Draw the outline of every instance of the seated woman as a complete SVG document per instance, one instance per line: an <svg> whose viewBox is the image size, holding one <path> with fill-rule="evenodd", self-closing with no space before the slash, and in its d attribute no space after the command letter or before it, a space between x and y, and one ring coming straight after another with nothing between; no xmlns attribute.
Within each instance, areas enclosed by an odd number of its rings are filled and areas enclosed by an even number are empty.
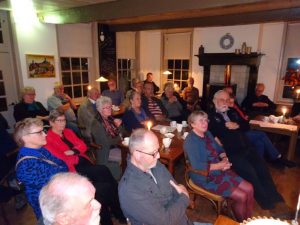
<svg viewBox="0 0 300 225"><path fill-rule="evenodd" d="M172 82L169 82L165 84L164 89L164 94L161 98L161 100L168 113L168 117L170 120L174 120L181 123L181 121L186 120L186 118L184 112L184 107L179 98L174 95L174 87Z"/></svg>
<svg viewBox="0 0 300 225"><path fill-rule="evenodd" d="M35 101L35 95L36 97L35 89L32 87L26 86L28 87L24 87L21 91L21 96L22 98L20 102L14 106L14 117L16 121L17 122L26 118L38 118L43 120L47 120L48 118L48 112L40 102Z"/></svg>
<svg viewBox="0 0 300 225"><path fill-rule="evenodd" d="M105 165L110 169L112 173L115 178L119 179L121 174L120 166L121 158L121 152L117 147L121 140L122 132L123 130L121 125L123 120L112 118L112 100L108 97L102 96L96 100L96 106L98 113L92 123L91 127L91 131L92 137L95 143L101 145L101 149L97 155L97 164L101 164Z"/></svg>
<svg viewBox="0 0 300 225"><path fill-rule="evenodd" d="M116 180L115 180L107 167L103 165L93 165L85 154L87 147L83 141L77 137L74 132L66 127L66 119L63 110L52 110L49 115L49 119L51 128L48 132L46 137L47 143L44 147L58 158L64 161L67 165L70 171L74 172L76 171L81 174L87 176L93 183L98 191L96 194L96 198L101 202L102 206L100 215L101 215L101 224L112 224L109 207L118 219L122 221L126 221L120 207L118 195L118 185ZM105 187L107 191L104 191Z"/></svg>
<svg viewBox="0 0 300 225"><path fill-rule="evenodd" d="M149 111L145 110L142 106L141 94L135 91L132 91L129 97L130 105L131 106L127 109L122 118L124 125L124 126L128 132L132 132L133 129L142 128L144 128L146 124L145 123L150 120L154 120L154 119Z"/></svg>
<svg viewBox="0 0 300 225"><path fill-rule="evenodd" d="M208 170L208 177L202 176L198 174L191 173L191 178L193 182L209 191L222 196L232 199L233 201L232 207L235 215L238 220L241 221L248 218L252 215L254 201L253 192L253 188L251 184L244 180L231 170L230 171L231 164L226 156L226 154L220 145L218 145L209 131L207 131L208 127L208 117L206 113L202 111L193 111L187 120L192 128L192 130L186 138L184 144L184 150L187 154L193 168L199 170Z"/></svg>
<svg viewBox="0 0 300 225"><path fill-rule="evenodd" d="M18 122L15 127L14 137L17 144L21 146L19 153L17 157L16 170L16 174L18 179L25 187L25 191L28 201L32 207L38 220L41 216L41 212L38 199L40 190L50 179L54 175L60 172L67 172L68 168L66 164L61 160L54 156L43 147L46 143L46 135L43 130L43 123L40 119L34 118L27 118L23 120Z"/></svg>

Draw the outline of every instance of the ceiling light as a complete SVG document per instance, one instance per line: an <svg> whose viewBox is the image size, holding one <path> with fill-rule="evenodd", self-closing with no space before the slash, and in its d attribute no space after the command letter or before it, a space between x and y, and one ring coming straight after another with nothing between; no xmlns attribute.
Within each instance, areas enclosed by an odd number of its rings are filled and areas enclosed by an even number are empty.
<svg viewBox="0 0 300 225"><path fill-rule="evenodd" d="M168 75L173 74L169 71L167 70L162 73L164 75Z"/></svg>
<svg viewBox="0 0 300 225"><path fill-rule="evenodd" d="M100 76L97 80L96 78L96 82L106 82L109 80L105 78L106 77Z"/></svg>

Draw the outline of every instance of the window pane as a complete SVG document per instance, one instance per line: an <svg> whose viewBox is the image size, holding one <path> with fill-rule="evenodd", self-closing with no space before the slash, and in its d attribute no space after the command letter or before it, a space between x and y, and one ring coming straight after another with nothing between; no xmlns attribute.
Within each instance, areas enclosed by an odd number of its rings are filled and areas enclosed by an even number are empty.
<svg viewBox="0 0 300 225"><path fill-rule="evenodd" d="M74 97L72 93L72 87L68 86L70 87L64 87L64 92L70 96L72 99Z"/></svg>
<svg viewBox="0 0 300 225"><path fill-rule="evenodd" d="M169 71L171 69L173 69L174 65L174 61L172 60L168 60L168 67Z"/></svg>
<svg viewBox="0 0 300 225"><path fill-rule="evenodd" d="M187 80L188 78L188 71L182 71L182 80Z"/></svg>
<svg viewBox="0 0 300 225"><path fill-rule="evenodd" d="M79 58L71 58L72 68L74 70L80 70L80 62Z"/></svg>
<svg viewBox="0 0 300 225"><path fill-rule="evenodd" d="M175 70L175 72L174 76L175 74L174 79L179 80L181 79L180 74L181 74L180 70Z"/></svg>
<svg viewBox="0 0 300 225"><path fill-rule="evenodd" d="M89 81L88 72L82 72L82 83L89 83Z"/></svg>
<svg viewBox="0 0 300 225"><path fill-rule="evenodd" d="M0 43L4 43L3 39L3 35L1 29L0 31Z"/></svg>
<svg viewBox="0 0 300 225"><path fill-rule="evenodd" d="M0 111L7 111L8 110L7 105L6 98L0 98Z"/></svg>
<svg viewBox="0 0 300 225"><path fill-rule="evenodd" d="M183 60L182 65L182 69L187 69L188 71L189 67L189 60Z"/></svg>
<svg viewBox="0 0 300 225"><path fill-rule="evenodd" d="M121 69L121 59L118 59L118 68Z"/></svg>
<svg viewBox="0 0 300 225"><path fill-rule="evenodd" d="M2 80L0 83L0 94L1 96L6 95L4 83Z"/></svg>
<svg viewBox="0 0 300 225"><path fill-rule="evenodd" d="M171 74L169 74L167 79L173 80L173 73Z"/></svg>
<svg viewBox="0 0 300 225"><path fill-rule="evenodd" d="M175 69L181 69L181 60L175 60Z"/></svg>
<svg viewBox="0 0 300 225"><path fill-rule="evenodd" d="M73 72L72 75L73 80L73 84L81 84L81 76L80 72Z"/></svg>
<svg viewBox="0 0 300 225"><path fill-rule="evenodd" d="M3 80L3 74L1 69L0 72L0 80Z"/></svg>
<svg viewBox="0 0 300 225"><path fill-rule="evenodd" d="M61 58L61 69L64 70L70 70L70 59L68 58Z"/></svg>
<svg viewBox="0 0 300 225"><path fill-rule="evenodd" d="M81 61L82 70L88 70L88 62L87 58L82 58Z"/></svg>
<svg viewBox="0 0 300 225"><path fill-rule="evenodd" d="M88 86L89 85L83 85L83 96L87 96Z"/></svg>
<svg viewBox="0 0 300 225"><path fill-rule="evenodd" d="M81 86L74 86L74 98L82 97L82 95Z"/></svg>
<svg viewBox="0 0 300 225"><path fill-rule="evenodd" d="M187 83L188 82L182 82L181 87L182 90L186 87L188 86Z"/></svg>
<svg viewBox="0 0 300 225"><path fill-rule="evenodd" d="M64 85L70 85L71 83L71 73L69 72L62 72L62 81Z"/></svg>

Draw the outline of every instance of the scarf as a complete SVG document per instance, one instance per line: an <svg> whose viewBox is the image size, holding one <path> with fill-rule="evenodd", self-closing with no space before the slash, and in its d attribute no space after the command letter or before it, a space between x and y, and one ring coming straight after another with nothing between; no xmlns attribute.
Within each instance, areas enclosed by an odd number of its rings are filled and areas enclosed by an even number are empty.
<svg viewBox="0 0 300 225"><path fill-rule="evenodd" d="M96 118L103 126L106 132L113 138L114 138L119 135L119 130L114 123L114 118L111 116L110 116L107 118L106 119L102 117L100 113L99 112L96 116Z"/></svg>

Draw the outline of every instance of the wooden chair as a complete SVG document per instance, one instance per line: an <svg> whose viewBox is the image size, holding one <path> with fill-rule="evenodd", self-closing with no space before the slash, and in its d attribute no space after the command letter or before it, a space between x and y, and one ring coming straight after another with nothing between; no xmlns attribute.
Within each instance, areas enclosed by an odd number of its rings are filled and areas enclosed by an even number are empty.
<svg viewBox="0 0 300 225"><path fill-rule="evenodd" d="M204 176L208 176L208 171L201 170L197 170L193 169L187 156L185 152L184 151L185 161L185 179L187 187L188 190L191 195L191 202L190 206L193 210L195 206L195 203L196 195L200 195L202 197L210 201L213 205L217 212L217 215L220 215L221 213L222 208L227 202L225 198L221 196L208 191L205 189L199 186L192 181L189 174L192 173L198 174Z"/></svg>

